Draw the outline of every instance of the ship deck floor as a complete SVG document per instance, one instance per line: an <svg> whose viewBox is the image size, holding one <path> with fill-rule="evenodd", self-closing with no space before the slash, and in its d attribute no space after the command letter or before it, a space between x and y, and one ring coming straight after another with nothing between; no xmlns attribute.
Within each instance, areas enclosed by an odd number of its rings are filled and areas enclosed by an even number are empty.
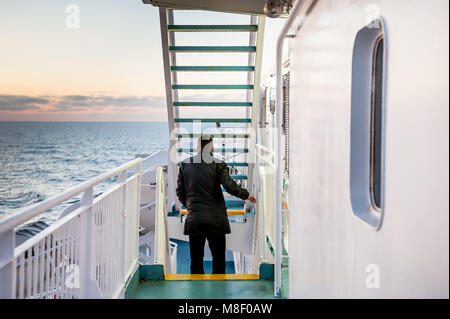
<svg viewBox="0 0 450 319"><path fill-rule="evenodd" d="M273 293L273 280L162 280L160 281L141 281L138 286L132 298L139 299L267 299L274 298Z"/></svg>
<svg viewBox="0 0 450 319"><path fill-rule="evenodd" d="M227 261L226 274L222 275L207 275L201 278L205 280L199 280L198 275L189 275L189 266L190 262L189 253L189 247L187 242L177 241L178 246L177 275L167 275L161 280L156 280L142 279L138 280L135 287L126 298L135 299L274 299L274 281L270 279L258 279L259 275L236 275L234 271L234 267L233 263ZM283 257L281 298L287 298L289 289L288 260ZM211 262L204 261L205 273L211 273L212 269Z"/></svg>
<svg viewBox="0 0 450 319"><path fill-rule="evenodd" d="M231 279L225 280L188 280L183 279L179 280L140 280L132 294L126 297L133 299L274 299L273 289L274 285L273 280L253 279L241 280L235 280ZM282 267L282 281L281 298L288 298L288 267Z"/></svg>

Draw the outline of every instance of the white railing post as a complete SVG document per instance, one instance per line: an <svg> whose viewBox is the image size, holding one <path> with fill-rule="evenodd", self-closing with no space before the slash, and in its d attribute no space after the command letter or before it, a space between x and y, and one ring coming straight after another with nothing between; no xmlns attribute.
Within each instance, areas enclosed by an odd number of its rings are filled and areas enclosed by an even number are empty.
<svg viewBox="0 0 450 319"><path fill-rule="evenodd" d="M8 217L0 221L0 298L39 298L56 297L69 298L74 289L79 289L75 297L88 298L116 297L122 295L115 293L123 290L127 277L132 270L131 263L137 262L138 252L139 200L141 165L141 159L130 162L35 205L28 207L22 212ZM70 211L66 210L65 214L43 231L16 247L15 246L15 228L48 210L82 193L82 198ZM94 201L94 186L116 176L119 176L120 185L113 187ZM76 266L76 271L70 273L75 276L69 281L63 268L67 261ZM135 176L131 179L127 179L127 171L135 166ZM123 241L115 244L117 238ZM125 238L131 243L127 246ZM113 218L106 222L105 218ZM119 236L121 229L123 238ZM117 235L111 231L118 231ZM16 273L20 274L18 279Z"/></svg>
<svg viewBox="0 0 450 319"><path fill-rule="evenodd" d="M122 203L123 207L122 214L122 220L121 224L122 238L121 242L122 244L120 263L120 272L121 276L124 280L123 284L125 284L126 260L126 234L127 226L126 228L127 216L127 178L128 170L124 170L119 176L118 182L123 186L123 198Z"/></svg>
<svg viewBox="0 0 450 319"><path fill-rule="evenodd" d="M84 251L81 268L82 268L82 295L84 299L93 298L95 295L92 288L93 273L95 272L95 264L93 261L93 246L95 243L95 236L93 236L93 225L94 221L92 208L93 202L93 186L85 191L82 198L80 203L81 207L89 208L84 212L84 222L83 243L82 247L84 247L83 251Z"/></svg>
<svg viewBox="0 0 450 319"><path fill-rule="evenodd" d="M167 220L167 203L165 181L165 174L163 167L159 167L157 170L157 189L156 202L155 225L155 262L163 265L166 274L171 273L170 258L170 253L169 240Z"/></svg>
<svg viewBox="0 0 450 319"><path fill-rule="evenodd" d="M14 294L15 290L16 278L16 265L14 257L15 239L15 232L13 228L7 231L0 234L0 299L8 299L15 298Z"/></svg>
<svg viewBox="0 0 450 319"><path fill-rule="evenodd" d="M140 217L140 213L141 193L141 189L142 169L142 163L140 162L136 167L137 172L138 176L137 189L136 188L137 194L137 213L136 211L137 216L136 217L137 219L136 224L137 222L136 229L136 242L137 244L135 248L135 253L136 261L138 260L139 252L139 235Z"/></svg>
<svg viewBox="0 0 450 319"><path fill-rule="evenodd" d="M169 137L170 141L168 156L168 187L169 185L168 195L169 205L175 204L177 209L180 209L177 197L175 191L177 180L177 174L178 170L177 163L177 156L171 157L171 151L175 149L176 145L175 130L175 124L174 119L176 116L175 112L178 112L178 108L173 108L173 102L177 100L178 96L175 89L175 95L173 95L172 84L176 84L176 72L171 72L170 66L173 65L170 63L176 63L175 54L169 53L169 45L176 45L170 41L175 39L174 38L170 39L167 31L167 26L173 19L173 14L171 10L161 6L159 8L160 24L163 60L167 108L169 132ZM173 38L173 34L169 36ZM171 205L168 209L172 209Z"/></svg>

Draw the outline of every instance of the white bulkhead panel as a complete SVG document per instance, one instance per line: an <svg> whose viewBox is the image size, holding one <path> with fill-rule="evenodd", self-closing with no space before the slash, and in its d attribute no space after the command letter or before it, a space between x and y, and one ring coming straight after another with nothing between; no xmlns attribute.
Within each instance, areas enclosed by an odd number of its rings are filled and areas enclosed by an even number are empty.
<svg viewBox="0 0 450 319"><path fill-rule="evenodd" d="M303 11L310 10L309 15L291 42L290 63L291 67L290 130L292 145L290 152L290 187L291 191L290 240L290 298L435 298L449 298L449 292L449 170L449 166L448 21L449 2L445 0L422 1L416 0L377 0L363 1L341 0L306 1ZM373 227L355 215L352 207L350 190L351 152L352 74L353 51L357 34L366 24L380 16L385 23L386 49L385 97L383 128L384 162L383 207L384 217L380 228Z"/></svg>

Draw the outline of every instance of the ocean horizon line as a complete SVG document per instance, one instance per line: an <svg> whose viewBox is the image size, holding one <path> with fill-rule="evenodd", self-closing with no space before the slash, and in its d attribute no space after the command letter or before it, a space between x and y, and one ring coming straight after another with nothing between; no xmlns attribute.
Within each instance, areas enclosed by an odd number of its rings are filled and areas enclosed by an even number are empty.
<svg viewBox="0 0 450 319"><path fill-rule="evenodd" d="M168 121L24 121L0 120L0 123L168 123Z"/></svg>

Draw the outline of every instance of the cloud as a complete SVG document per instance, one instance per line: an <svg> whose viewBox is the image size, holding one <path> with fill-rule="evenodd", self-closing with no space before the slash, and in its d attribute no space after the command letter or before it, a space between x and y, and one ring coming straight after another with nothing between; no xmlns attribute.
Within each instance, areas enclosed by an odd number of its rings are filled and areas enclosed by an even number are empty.
<svg viewBox="0 0 450 319"><path fill-rule="evenodd" d="M0 95L0 111L18 111L33 110L47 112L68 112L101 110L106 108L115 109L119 111L131 108L156 108L165 107L165 97L159 96L116 96L102 95L98 96L92 95L76 95L54 96L40 96L40 97L20 95Z"/></svg>
<svg viewBox="0 0 450 319"><path fill-rule="evenodd" d="M39 106L48 104L51 101L45 97L36 97L21 95L0 95L0 111L15 111L36 110L41 108Z"/></svg>
<svg viewBox="0 0 450 319"><path fill-rule="evenodd" d="M61 97L54 105L57 110L80 109L78 108L92 109L109 106L116 107L163 107L166 99L163 97L143 96L145 97L131 96L122 96L120 97L106 96L69 95Z"/></svg>

